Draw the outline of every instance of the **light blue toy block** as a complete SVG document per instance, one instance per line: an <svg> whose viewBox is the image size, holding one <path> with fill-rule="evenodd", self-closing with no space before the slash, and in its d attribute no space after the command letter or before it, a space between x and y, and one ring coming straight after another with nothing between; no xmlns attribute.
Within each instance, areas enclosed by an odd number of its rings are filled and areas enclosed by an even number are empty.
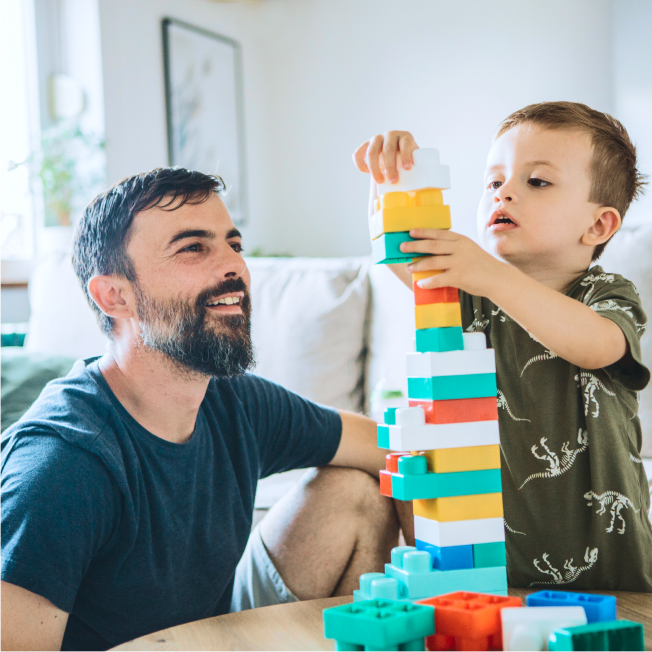
<svg viewBox="0 0 652 652"><path fill-rule="evenodd" d="M425 650L424 638L433 634L435 630L434 609L429 606L389 600L368 600L326 609L323 613L325 638L336 639L336 650Z"/></svg>
<svg viewBox="0 0 652 652"><path fill-rule="evenodd" d="M424 456L401 457L398 462L399 473L392 473L392 498L406 501L422 499L430 499L457 496L497 493L502 492L501 473L500 469L489 469L474 471L443 473L402 474L411 464L414 468L419 460L423 460L424 468L427 463Z"/></svg>
<svg viewBox="0 0 652 652"><path fill-rule="evenodd" d="M424 329L416 329L416 352L442 352L458 350L463 350L464 348L462 327L457 326L453 327L447 327Z"/></svg>
<svg viewBox="0 0 652 652"><path fill-rule="evenodd" d="M591 623L605 621L611 621L616 619L616 600L615 596L561 591L540 591L529 595L526 599L527 606L538 607L579 606L584 608L587 618L587 623Z"/></svg>
<svg viewBox="0 0 652 652"><path fill-rule="evenodd" d="M392 552L391 563L385 565L385 574L398 580L400 585L399 597L414 600L440 595L457 591L464 591L484 593L507 592L506 567L477 568L443 571L433 569L430 553L424 551L420 551L413 547L406 546L394 548Z"/></svg>
<svg viewBox="0 0 652 652"><path fill-rule="evenodd" d="M505 543L501 541L499 542L494 542L477 544L473 544L473 562L475 568L482 568L498 566L506 566L506 556Z"/></svg>
<svg viewBox="0 0 652 652"><path fill-rule="evenodd" d="M555 651L589 650L596 651L629 650L645 650L644 629L642 624L624 620L614 620L607 622L596 622L575 627L561 628L552 632L549 636L548 650Z"/></svg>
<svg viewBox="0 0 652 652"><path fill-rule="evenodd" d="M416 539L416 549L428 552L432 559L432 565L434 569L443 571L474 568L473 545L450 546L440 547Z"/></svg>
<svg viewBox="0 0 652 652"><path fill-rule="evenodd" d="M426 378L408 378L408 398L418 400L445 400L488 397L497 396L496 373L486 373L484 374L477 374L441 376Z"/></svg>
<svg viewBox="0 0 652 652"><path fill-rule="evenodd" d="M397 579L388 577L383 573L366 573L361 575L359 579L361 589L353 591L353 595L354 601L358 601L376 599L383 599L398 600L410 602L410 600L400 597L400 585Z"/></svg>
<svg viewBox="0 0 652 652"><path fill-rule="evenodd" d="M389 427L386 425L378 425L377 429L378 437L378 447L382 449L389 449L390 444L390 440Z"/></svg>
<svg viewBox="0 0 652 652"><path fill-rule="evenodd" d="M372 241L372 259L373 263L380 264L407 263L411 262L413 258L425 256L427 254L415 253L405 253L400 250L400 245L404 242L414 241L415 239L410 237L408 232L396 232L384 234Z"/></svg>
<svg viewBox="0 0 652 652"><path fill-rule="evenodd" d="M394 407L386 408L384 412L384 423L387 425L396 425L395 413L398 408Z"/></svg>

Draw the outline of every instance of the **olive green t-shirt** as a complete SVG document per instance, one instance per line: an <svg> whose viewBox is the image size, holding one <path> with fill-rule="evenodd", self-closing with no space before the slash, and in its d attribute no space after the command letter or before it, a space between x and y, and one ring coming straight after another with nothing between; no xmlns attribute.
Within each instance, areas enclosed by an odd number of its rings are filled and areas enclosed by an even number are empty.
<svg viewBox="0 0 652 652"><path fill-rule="evenodd" d="M642 436L638 413L638 392L648 384L651 372L641 363L640 338L647 324L635 286L620 275L606 273L596 265L573 283L566 293L620 326L628 342L630 355L607 368L586 370L573 365L546 348L488 299L459 292L464 330L484 332L496 356L508 577L511 587L571 586L567 588L652 591L652 527L648 515L650 501L647 479L640 456Z"/></svg>

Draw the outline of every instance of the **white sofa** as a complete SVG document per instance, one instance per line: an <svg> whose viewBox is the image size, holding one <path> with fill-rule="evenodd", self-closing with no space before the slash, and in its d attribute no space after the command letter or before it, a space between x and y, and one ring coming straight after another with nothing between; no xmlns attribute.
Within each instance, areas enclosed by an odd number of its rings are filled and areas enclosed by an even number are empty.
<svg viewBox="0 0 652 652"><path fill-rule="evenodd" d="M377 387L406 391L405 351L413 350L414 323L411 294L385 266L372 266L368 258L311 259L307 258L249 258L247 262L252 276L253 338L257 353L257 366L255 372L313 400L339 408L369 413L372 390ZM83 357L101 354L107 345L84 298L66 253L53 253L39 264L29 285L32 312L26 349ZM621 231L607 249L601 262L607 271L621 273L637 285L648 314L652 316L652 230L651 226ZM298 473L262 482L257 506L268 506L284 492ZM644 429L644 456L652 458L652 386L641 394L641 417ZM652 335L643 339L645 361L652 368Z"/></svg>

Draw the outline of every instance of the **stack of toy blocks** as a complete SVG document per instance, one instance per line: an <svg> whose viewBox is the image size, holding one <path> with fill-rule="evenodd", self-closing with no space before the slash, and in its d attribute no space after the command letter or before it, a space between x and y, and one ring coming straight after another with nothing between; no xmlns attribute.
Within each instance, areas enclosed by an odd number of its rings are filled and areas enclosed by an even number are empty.
<svg viewBox="0 0 652 652"><path fill-rule="evenodd" d="M458 590L505 594L507 589L494 350L487 349L484 333L463 333L458 291L451 287L423 290L416 282L439 272L413 274L417 352L407 355L409 407L385 411L385 424L378 427L379 446L393 451L413 451L388 454L386 470L381 471L381 492L396 499L414 501L416 549L396 549L385 575L399 581L399 598L418 599ZM437 149L415 150L412 170L400 170L399 183L380 185L375 214L369 219L375 263L410 262L416 255L400 252L400 243L411 240L408 232L413 228L450 229L450 208L443 204L442 189L450 187L448 167L440 165ZM359 599L375 596L360 594Z"/></svg>

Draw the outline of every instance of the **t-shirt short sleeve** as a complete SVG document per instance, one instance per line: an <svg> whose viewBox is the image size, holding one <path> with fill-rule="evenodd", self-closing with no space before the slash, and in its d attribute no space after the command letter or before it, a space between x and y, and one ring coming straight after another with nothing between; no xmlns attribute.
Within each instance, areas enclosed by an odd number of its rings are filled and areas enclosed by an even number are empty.
<svg viewBox="0 0 652 652"><path fill-rule="evenodd" d="M45 598L64 611L70 613L81 582L91 561L110 537L114 524L116 491L102 462L92 454L67 442L54 432L23 430L8 442L2 453L2 507L1 518L2 538L1 571L2 580L14 584Z"/></svg>
<svg viewBox="0 0 652 652"><path fill-rule="evenodd" d="M584 302L599 315L615 322L622 330L626 338L631 355L605 368L611 378L631 390L640 391L646 387L650 379L650 370L643 364L640 340L647 326L647 318L641 304L639 296L633 283L618 275L612 274L601 274L592 289L584 298Z"/></svg>
<svg viewBox="0 0 652 652"><path fill-rule="evenodd" d="M283 471L325 465L332 461L340 444L342 428L341 417L335 409L314 403L272 382L253 375L248 374L241 379L248 386L243 395L246 403L248 414L258 441L260 460L261 478Z"/></svg>

